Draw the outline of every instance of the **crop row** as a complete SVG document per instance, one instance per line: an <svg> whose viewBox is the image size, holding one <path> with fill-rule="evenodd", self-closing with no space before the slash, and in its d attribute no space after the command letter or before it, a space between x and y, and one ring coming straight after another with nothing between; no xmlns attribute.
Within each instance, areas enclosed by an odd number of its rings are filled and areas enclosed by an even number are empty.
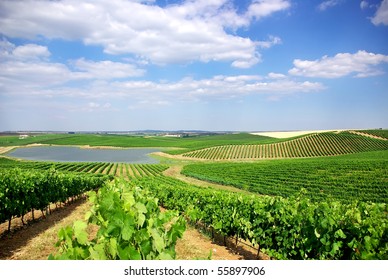
<svg viewBox="0 0 388 280"><path fill-rule="evenodd" d="M166 209L176 209L183 213L193 222L199 222L226 236L241 238L255 244L265 253L277 259L388 259L388 225L386 217L387 205L383 203L368 203L362 202L344 203L328 199L322 202L313 202L301 194L296 197L287 198L249 195L192 186L171 178L165 179L163 175L156 177L145 177L139 180L138 184L151 190Z"/></svg>
<svg viewBox="0 0 388 280"><path fill-rule="evenodd" d="M185 221L182 217L178 217L177 211L167 211L161 212L157 199L150 194L149 190L143 189L129 182L114 180L96 192L89 192L90 199L92 206L87 223L80 221L74 222L72 227L68 226L60 230L57 245L60 249L58 255L50 255L48 259L80 259L105 260L109 259L118 260L130 260L176 259L175 246L177 239L181 237L185 229ZM88 225L98 226L98 232L93 238L89 238Z"/></svg>
<svg viewBox="0 0 388 280"><path fill-rule="evenodd" d="M28 161L22 162L1 158L0 163L0 168L8 168L19 167L24 169L28 169L49 170L50 168L54 168L59 171L64 171L79 172L97 174L104 174L122 177L126 179L137 178L144 176L156 176L168 168L166 165L156 164L135 164L117 163L95 162L86 163L82 162L59 162L55 163L45 162L32 162Z"/></svg>
<svg viewBox="0 0 388 280"><path fill-rule="evenodd" d="M48 171L20 170L22 169L0 169L0 223L9 221L8 229L10 229L12 217L22 217L22 222L25 214L36 209L42 211L52 203L65 202L68 198L77 196L89 190L100 188L108 178L108 176L101 176L85 174L74 174L58 172L52 169Z"/></svg>
<svg viewBox="0 0 388 280"><path fill-rule="evenodd" d="M182 173L198 179L236 187L255 193L287 197L296 194L304 187L312 200L323 200L331 197L342 201L357 200L388 203L388 160L383 158L369 159L351 159L332 157L334 158L322 158L291 160L282 160L251 163L228 163L194 164L188 165L183 168ZM387 153L380 152L382 157Z"/></svg>
<svg viewBox="0 0 388 280"><path fill-rule="evenodd" d="M198 158L212 160L251 159L282 158L316 157L321 156L329 156L369 151L382 150L388 149L388 141L380 140L353 134L346 132L340 133L321 133L313 134L303 137L283 142L270 144L254 145L229 145L213 147L183 154L184 157Z"/></svg>

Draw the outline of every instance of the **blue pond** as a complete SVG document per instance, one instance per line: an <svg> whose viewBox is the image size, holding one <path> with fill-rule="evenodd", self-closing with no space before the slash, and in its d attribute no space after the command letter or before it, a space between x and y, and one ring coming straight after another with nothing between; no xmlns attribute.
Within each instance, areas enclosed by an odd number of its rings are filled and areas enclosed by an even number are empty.
<svg viewBox="0 0 388 280"><path fill-rule="evenodd" d="M148 155L151 153L160 151L160 149L154 148L138 148L116 149L109 149L85 148L62 146L41 146L39 147L25 147L12 150L7 155L11 157L39 161L71 162L110 162L133 163L142 164L147 163L149 164L156 163L160 162Z"/></svg>

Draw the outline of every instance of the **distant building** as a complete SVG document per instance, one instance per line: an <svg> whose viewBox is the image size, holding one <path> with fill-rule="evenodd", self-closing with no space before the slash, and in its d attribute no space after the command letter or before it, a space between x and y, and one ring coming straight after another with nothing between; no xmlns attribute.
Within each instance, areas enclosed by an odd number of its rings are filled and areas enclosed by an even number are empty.
<svg viewBox="0 0 388 280"><path fill-rule="evenodd" d="M29 135L25 134L21 134L20 136L19 134L19 139L25 139L29 137Z"/></svg>

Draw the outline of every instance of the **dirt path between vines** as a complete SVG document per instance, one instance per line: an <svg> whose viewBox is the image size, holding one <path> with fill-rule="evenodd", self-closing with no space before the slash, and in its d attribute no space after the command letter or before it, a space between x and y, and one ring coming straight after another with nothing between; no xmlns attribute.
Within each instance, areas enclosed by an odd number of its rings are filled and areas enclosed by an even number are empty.
<svg viewBox="0 0 388 280"><path fill-rule="evenodd" d="M163 175L175 178L185 182L191 184L202 187L212 187L217 189L221 189L236 192L243 192L247 193L246 191L230 186L219 184L209 182L186 176L180 173L183 168L183 166L179 165L174 165L169 168L163 172Z"/></svg>
<svg viewBox="0 0 388 280"><path fill-rule="evenodd" d="M86 213L90 208L90 203L83 199L64 207L59 208L53 212L44 219L40 218L38 221L32 222L26 226L22 226L20 219L15 219L12 221L13 225L11 229L11 233L5 233L8 223L4 223L0 225L0 260L46 260L51 253L55 254L57 249L54 245L57 240L57 233L61 228L71 224L77 220L83 220ZM189 225L182 238L178 241L176 246L177 258L182 260L207 259L210 255L212 260L229 260L252 259L256 258L255 254L247 251L242 248L229 249L214 242L208 237L200 233Z"/></svg>
<svg viewBox="0 0 388 280"><path fill-rule="evenodd" d="M352 131L354 130L350 131L349 132L354 134L363 136L372 138L386 141L388 140L385 138L374 135L371 134L358 131Z"/></svg>

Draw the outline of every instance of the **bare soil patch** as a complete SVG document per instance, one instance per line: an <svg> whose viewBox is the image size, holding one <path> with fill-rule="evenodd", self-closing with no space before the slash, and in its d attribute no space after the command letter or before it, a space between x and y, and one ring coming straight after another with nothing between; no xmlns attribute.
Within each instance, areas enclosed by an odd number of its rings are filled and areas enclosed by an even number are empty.
<svg viewBox="0 0 388 280"><path fill-rule="evenodd" d="M0 239L0 260L46 260L50 254L54 254L58 251L55 245L57 238L58 231L62 228L72 224L75 220L83 220L86 213L90 208L90 203L84 199L80 199L72 204L57 209L45 218L39 217L37 212L35 222L30 221L28 225L23 226L20 219L14 219L11 233L6 233L8 223L4 223L0 225L0 232L2 232ZM210 237L205 236L189 225L184 234L182 239L178 240L176 248L178 260L208 259L209 255L214 260L232 260L255 259L255 253L254 249L248 256L243 250L236 248L223 246L223 242L212 241Z"/></svg>
<svg viewBox="0 0 388 280"><path fill-rule="evenodd" d="M332 132L339 132L344 130L312 130L310 131L283 131L263 132L258 132L250 133L254 135L266 136L276 138L288 138L293 137L300 136L313 133Z"/></svg>
<svg viewBox="0 0 388 280"><path fill-rule="evenodd" d="M28 225L23 226L19 218L12 221L13 225L11 229L11 233L6 233L8 223L1 224L0 229L2 233L0 240L0 259L7 260L46 260L51 253L55 253L57 248L53 245L57 242L57 233L61 228L71 224L76 220L83 220L85 213L90 209L90 205L85 199L81 199L71 204L60 208L59 208L44 218L41 216L37 218L35 222L29 221Z"/></svg>
<svg viewBox="0 0 388 280"><path fill-rule="evenodd" d="M0 147L0 154L4 154L11 150L15 148L15 146L10 146L8 147Z"/></svg>

